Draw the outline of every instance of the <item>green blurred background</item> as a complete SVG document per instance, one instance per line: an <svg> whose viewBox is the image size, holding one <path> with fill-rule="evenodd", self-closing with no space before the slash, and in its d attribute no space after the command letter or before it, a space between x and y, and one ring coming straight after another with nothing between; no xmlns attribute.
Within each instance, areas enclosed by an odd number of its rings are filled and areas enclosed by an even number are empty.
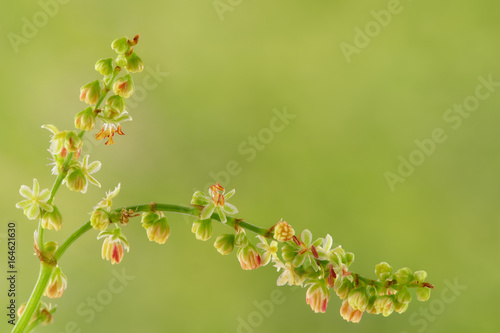
<svg viewBox="0 0 500 333"><path fill-rule="evenodd" d="M104 164L97 177L103 188L90 187L86 196L61 188L56 199L65 219L61 232L46 232L47 238L62 241L82 222L108 189L123 185L115 205L155 202L188 204L193 190L202 189L233 160L239 162L239 173L224 180L225 187L238 189L232 200L244 219L262 226L270 226L283 217L298 231L308 228L318 237L330 233L336 243L357 254L352 269L372 277L375 263L386 260L396 268L426 269L436 288L429 302L421 303L414 299L406 313L384 317L365 314L360 324L347 323L339 315L340 300L332 295L326 314L314 314L305 302L305 289L276 288L276 270L270 266L253 271L242 271L234 254L224 257L216 252L211 242L196 241L190 230L191 219L171 215L171 237L164 246L149 242L137 219L124 229L132 247L120 265L112 265L100 258L101 242L91 230L70 249L60 263L70 283L63 297L52 302L58 305L54 323L36 330L40 332L335 332L488 332L494 330L499 298L499 203L500 93L497 86L455 130L443 117L453 105L472 100L481 77L500 81L498 2L402 0L399 7L384 1L302 1L222 0L226 11L219 16L212 0L196 1L41 1L1 2L1 79L0 88L2 106L0 126L1 153L2 273L6 265L5 231L8 220L18 222L18 303L26 301L37 277L38 265L31 246L35 222L27 220L14 206L20 199L18 188L36 177L43 187L50 187L54 179L46 165L49 133L39 127L50 122L61 129L72 127L74 114L86 106L78 100L80 86L99 77L92 67L97 59L114 55L109 46L114 38L142 33L137 51L148 69L135 77L138 88L157 81L157 86L133 97L128 108L135 121L123 125L125 136L117 137L115 146L106 146L87 135L85 153ZM397 173L401 156L406 159L418 149L414 140L427 140L435 128L442 128L447 139L392 191L386 180L386 172ZM372 37L351 56L349 63L341 50L342 42L354 45L357 28L364 30L367 24ZM285 110L294 116L280 133L267 137L274 110ZM266 304L275 289L282 290L285 301L263 314L256 304ZM12 32L23 38L23 26L35 19L39 26L22 44L12 47ZM119 293L109 292L109 283L122 272L133 277ZM238 146L249 147L249 137L260 135L262 147L252 160ZM389 9L398 10L385 27L376 22L372 13ZM2 275L2 332L10 329L6 322L7 286ZM89 310L88 297L97 298L98 310ZM222 225L215 225L215 234L229 230ZM150 82L152 72L163 72ZM241 320L254 325L243 328Z"/></svg>

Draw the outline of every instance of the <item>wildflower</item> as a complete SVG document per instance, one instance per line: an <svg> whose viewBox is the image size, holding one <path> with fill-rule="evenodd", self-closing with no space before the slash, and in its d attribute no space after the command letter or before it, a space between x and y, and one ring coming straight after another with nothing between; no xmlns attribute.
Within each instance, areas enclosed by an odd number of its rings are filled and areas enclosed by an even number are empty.
<svg viewBox="0 0 500 333"><path fill-rule="evenodd" d="M115 95L111 96L107 99L106 104L114 109L115 109L121 113L124 110L125 106L125 99L122 97L118 95Z"/></svg>
<svg viewBox="0 0 500 333"><path fill-rule="evenodd" d="M200 217L202 220L210 218L215 211L218 214L221 222L226 224L227 220L226 215L233 215L238 213L238 209L233 205L225 202L235 194L235 189L234 189L227 193L225 193L225 189L218 183L216 185L212 185L209 189L209 196L205 196L203 192L195 192L191 201L192 204L196 205L205 206L201 212Z"/></svg>
<svg viewBox="0 0 500 333"><path fill-rule="evenodd" d="M53 229L57 231L61 229L62 223L62 218L61 214L59 210L56 206L53 206L53 211L51 212L46 212L43 214L42 221L42 227L45 229Z"/></svg>
<svg viewBox="0 0 500 333"><path fill-rule="evenodd" d="M394 276L399 284L406 284L412 281L414 277L409 268L405 267L406 268L402 268L397 271Z"/></svg>
<svg viewBox="0 0 500 333"><path fill-rule="evenodd" d="M92 175L100 170L101 166L102 165L100 161L95 161L89 164L88 162L89 160L89 155L85 155L81 163L81 169L86 179L92 184L96 186L101 187L100 183L95 179ZM87 187L85 187L83 192L81 193L85 193L87 189Z"/></svg>
<svg viewBox="0 0 500 333"><path fill-rule="evenodd" d="M359 310L355 310L350 306L348 301L344 300L342 304L340 309L340 313L343 318L349 322L357 323L361 320L363 312Z"/></svg>
<svg viewBox="0 0 500 333"><path fill-rule="evenodd" d="M81 149L83 144L81 137L77 135L75 131L68 131L64 140L64 149L65 147L68 152L75 152Z"/></svg>
<svg viewBox="0 0 500 333"><path fill-rule="evenodd" d="M91 82L81 87L80 92L80 100L90 105L92 105L96 104L100 97L100 85L98 80Z"/></svg>
<svg viewBox="0 0 500 333"><path fill-rule="evenodd" d="M262 266L264 266L268 264L272 257L273 258L277 258L278 245L277 241L273 241L268 245L265 237L258 235L259 236L255 236L261 241L257 246L259 248L263 250L264 252L262 255Z"/></svg>
<svg viewBox="0 0 500 333"><path fill-rule="evenodd" d="M66 277L58 266L54 268L52 273L48 284L45 290L44 295L50 298L57 298L61 297L67 286L67 279Z"/></svg>
<svg viewBox="0 0 500 333"><path fill-rule="evenodd" d="M121 228L116 228L112 230L106 230L99 233L96 239L104 238L102 249L102 258L111 261L112 264L119 263L122 261L124 253L124 249L129 250L129 244L125 236L121 232Z"/></svg>
<svg viewBox="0 0 500 333"><path fill-rule="evenodd" d="M103 138L108 138L108 140L105 144L105 145L109 145L114 144L113 136L116 133L120 135L124 135L124 133L123 133L120 125L111 124L105 123L99 132L95 135L95 139L98 140L105 139Z"/></svg>
<svg viewBox="0 0 500 333"><path fill-rule="evenodd" d="M112 203L112 199L117 196L120 190L120 183L113 191L106 192L106 197L95 206L94 210L91 214L90 222L93 228L99 230L105 230L109 225L111 223L110 214Z"/></svg>
<svg viewBox="0 0 500 333"><path fill-rule="evenodd" d="M274 227L274 238L279 241L284 242L292 239L294 235L294 229L285 221L281 219Z"/></svg>
<svg viewBox="0 0 500 333"><path fill-rule="evenodd" d="M418 289L417 287L416 293L417 299L422 302L425 301L427 301L430 297L431 290L429 288L423 287L419 287Z"/></svg>
<svg viewBox="0 0 500 333"><path fill-rule="evenodd" d="M115 188L113 191L110 191L106 192L106 196L103 200L99 202L97 206L94 207L94 209L101 208L107 209L108 213L110 210L111 205L112 207L112 199L116 197L119 193L121 188L121 184L119 183Z"/></svg>
<svg viewBox="0 0 500 333"><path fill-rule="evenodd" d="M224 255L228 255L229 254L233 251L235 240L235 236L232 234L222 234L217 237L214 246L220 254Z"/></svg>
<svg viewBox="0 0 500 333"><path fill-rule="evenodd" d="M295 267L289 261L284 264L277 258L273 258L273 262L275 263L274 267L276 267L278 272L282 268L283 270L282 274L278 277L277 284L279 286L285 285L287 284L291 286L298 285L302 286L305 279L295 272Z"/></svg>
<svg viewBox="0 0 500 333"><path fill-rule="evenodd" d="M165 218L162 212L148 212L143 214L141 221L143 227L146 229L148 238L150 241L154 241L160 244L164 244L167 240L170 234L170 228L167 222L166 216Z"/></svg>
<svg viewBox="0 0 500 333"><path fill-rule="evenodd" d="M248 245L239 249L237 253L237 256L241 266L244 270L250 270L255 269L261 266L262 260L260 255L256 249L252 244L248 244Z"/></svg>
<svg viewBox="0 0 500 333"><path fill-rule="evenodd" d="M196 239L204 241L210 239L213 233L212 223L210 219L205 219L207 220L198 220L193 223L191 231L195 234Z"/></svg>
<svg viewBox="0 0 500 333"><path fill-rule="evenodd" d="M328 303L330 297L328 288L324 280L316 280L316 281L308 283L310 286L306 293L306 303L310 305L312 309L315 313L321 312L325 314Z"/></svg>
<svg viewBox="0 0 500 333"><path fill-rule="evenodd" d="M40 193L40 188L37 179L33 179L33 189L30 189L27 185L22 185L19 192L26 200L21 201L15 204L17 208L23 209L24 213L30 220L34 220L41 217L42 211L51 212L53 211L53 207L47 202L50 198L50 193L48 189L43 189Z"/></svg>
<svg viewBox="0 0 500 333"><path fill-rule="evenodd" d="M297 244L299 248L298 252L296 252L292 262L295 267L302 266L305 262L312 267L314 271L318 271L319 267L316 260L319 258L316 247L321 239L314 242L312 240L312 235L309 230L305 229L299 236L299 238L295 237L294 238L295 243Z"/></svg>
<svg viewBox="0 0 500 333"><path fill-rule="evenodd" d="M113 86L113 91L115 94L120 96L124 98L129 98L133 93L135 88L134 83L130 74L128 74L116 80Z"/></svg>

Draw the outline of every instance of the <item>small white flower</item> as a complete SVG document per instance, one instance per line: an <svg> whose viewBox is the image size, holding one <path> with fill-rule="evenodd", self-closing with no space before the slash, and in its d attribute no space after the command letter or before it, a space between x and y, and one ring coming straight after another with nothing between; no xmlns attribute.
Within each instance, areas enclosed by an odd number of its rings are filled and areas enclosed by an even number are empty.
<svg viewBox="0 0 500 333"><path fill-rule="evenodd" d="M259 236L255 236L261 241L257 246L259 248L263 250L264 251L261 257L262 261L261 265L264 266L268 264L270 262L271 258L277 258L278 245L277 241L272 241L268 246L266 238L260 235L257 235Z"/></svg>
<svg viewBox="0 0 500 333"><path fill-rule="evenodd" d="M277 258L273 258L273 262L275 263L274 267L276 267L278 272L281 269L283 269L283 273L279 277L277 281L277 286L282 286L287 284L291 286L296 285L303 286L305 279L295 272L295 268L290 262L286 262L286 265Z"/></svg>
<svg viewBox="0 0 500 333"><path fill-rule="evenodd" d="M34 220L41 217L41 211L53 212L53 207L47 203L50 197L50 193L48 189L43 189L40 193L40 187L37 179L33 179L33 189L30 189L27 185L22 185L19 192L26 200L21 201L16 203L16 207L24 210L24 214L31 220Z"/></svg>

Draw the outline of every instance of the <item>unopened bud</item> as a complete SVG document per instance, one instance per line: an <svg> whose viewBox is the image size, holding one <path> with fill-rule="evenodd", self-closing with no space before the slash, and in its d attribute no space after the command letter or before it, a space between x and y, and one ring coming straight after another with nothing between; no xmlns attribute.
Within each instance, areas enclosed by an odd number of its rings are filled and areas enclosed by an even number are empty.
<svg viewBox="0 0 500 333"><path fill-rule="evenodd" d="M133 94L134 90L134 84L132 78L130 74L127 75L116 80L113 86L113 90L115 94L120 96L126 98L130 97Z"/></svg>
<svg viewBox="0 0 500 333"><path fill-rule="evenodd" d="M193 223L191 231L195 234L196 238L196 239L200 240L205 241L211 238L213 231L212 227L212 223L210 219L207 219L203 220L198 220Z"/></svg>
<svg viewBox="0 0 500 333"><path fill-rule="evenodd" d="M83 142L81 138L74 132L76 131L69 131L66 135L65 139L64 140L64 146L67 150L69 152L75 152L82 148L83 144Z"/></svg>
<svg viewBox="0 0 500 333"><path fill-rule="evenodd" d="M424 282L427 277L427 272L422 270L414 272L414 276L415 280L419 282L420 283Z"/></svg>
<svg viewBox="0 0 500 333"><path fill-rule="evenodd" d="M369 301L365 288L357 288L359 289L355 289L350 292L347 299L351 307L355 310L365 311L368 305Z"/></svg>
<svg viewBox="0 0 500 333"><path fill-rule="evenodd" d="M248 237L247 237L245 232L237 232L235 236L235 240L234 245L238 247L244 247L248 245Z"/></svg>
<svg viewBox="0 0 500 333"><path fill-rule="evenodd" d="M95 70L99 72L102 75L107 76L112 74L113 70L113 62L112 58L108 58L104 59L99 59L95 65Z"/></svg>
<svg viewBox="0 0 500 333"><path fill-rule="evenodd" d="M45 290L44 295L50 298L57 298L61 297L63 293L67 286L67 279L65 275L64 275L59 267L55 267L52 273L48 284Z"/></svg>
<svg viewBox="0 0 500 333"><path fill-rule="evenodd" d="M380 296L375 300L374 305L374 307L376 311L376 313L380 314L380 313L385 317L389 316L394 310L394 302L392 297L390 296Z"/></svg>
<svg viewBox="0 0 500 333"><path fill-rule="evenodd" d="M100 97L100 85L98 80L91 82L81 87L80 92L80 100L90 105L92 105L96 104Z"/></svg>
<svg viewBox="0 0 500 333"><path fill-rule="evenodd" d="M429 288L421 287L419 288L417 288L416 293L417 299L420 301L427 301L430 297L431 290Z"/></svg>
<svg viewBox="0 0 500 333"><path fill-rule="evenodd" d="M114 109L118 110L121 113L125 108L125 99L122 97L117 95L113 95L107 99L106 104Z"/></svg>
<svg viewBox="0 0 500 333"><path fill-rule="evenodd" d="M282 247L281 252L282 256L285 261L289 262L293 260L297 254L296 250L291 246L287 244L283 246Z"/></svg>
<svg viewBox="0 0 500 333"><path fill-rule="evenodd" d="M109 225L110 224L109 213L105 210L101 208L99 208L92 212L92 214L90 220L92 227L97 230L105 230Z"/></svg>
<svg viewBox="0 0 500 333"><path fill-rule="evenodd" d="M128 63L127 58L125 54L119 54L115 60L117 65L121 67L125 67L127 64Z"/></svg>
<svg viewBox="0 0 500 333"><path fill-rule="evenodd" d="M217 237L214 246L220 254L224 255L228 255L232 252L234 247L235 237L233 234L222 234Z"/></svg>
<svg viewBox="0 0 500 333"><path fill-rule="evenodd" d="M128 38L127 37L123 37L113 41L111 46L113 50L119 54L123 54L128 52L130 47L128 42Z"/></svg>
<svg viewBox="0 0 500 333"><path fill-rule="evenodd" d="M396 294L396 300L401 303L408 303L410 302L412 298L411 294L409 290L406 286L403 286L400 291Z"/></svg>
<svg viewBox="0 0 500 333"><path fill-rule="evenodd" d="M392 267L386 262L382 262L378 264L377 264L375 268L375 273L380 281L384 281L388 279L392 274Z"/></svg>
<svg viewBox="0 0 500 333"><path fill-rule="evenodd" d="M252 244L251 244L239 249L237 253L237 256L241 266L244 270L250 270L255 269L261 266L261 262L262 260L260 254Z"/></svg>
<svg viewBox="0 0 500 333"><path fill-rule="evenodd" d="M146 229L148 238L150 241L154 241L160 244L164 244L167 240L170 234L170 228L167 221L167 218L164 216L150 223L145 223L141 225Z"/></svg>
<svg viewBox="0 0 500 333"><path fill-rule="evenodd" d="M401 314L405 312L407 309L409 304L407 303L401 303L397 301L395 301L394 304L394 309L397 313Z"/></svg>
<svg viewBox="0 0 500 333"><path fill-rule="evenodd" d="M118 110L108 105L106 105L103 109L103 116L108 119L111 120L113 120L121 114L122 113Z"/></svg>
<svg viewBox="0 0 500 333"><path fill-rule="evenodd" d="M93 111L92 107L87 107L86 109L80 112L75 116L75 120L74 123L76 128L80 130L86 131L90 131L94 128L95 124L95 115Z"/></svg>
<svg viewBox="0 0 500 333"><path fill-rule="evenodd" d="M350 281L346 278L344 278L339 286L335 290L336 293L338 297L342 299L346 299L348 296L353 287L353 285L351 281ZM340 281L339 279L336 280Z"/></svg>
<svg viewBox="0 0 500 333"><path fill-rule="evenodd" d="M127 70L132 73L140 72L144 69L144 65L143 62L139 56L134 52L133 51L129 58L126 67Z"/></svg>
<svg viewBox="0 0 500 333"><path fill-rule="evenodd" d="M53 211L51 212L45 212L42 218L42 227L45 229L53 229L57 231L61 229L62 223L62 216L59 210L56 206L53 206Z"/></svg>
<svg viewBox="0 0 500 333"><path fill-rule="evenodd" d="M80 168L75 168L77 169L72 169L66 177L66 184L69 189L73 191L77 191L81 192L85 190L86 188L86 183L87 181L83 172Z"/></svg>
<svg viewBox="0 0 500 333"><path fill-rule="evenodd" d="M400 269L395 273L395 277L398 283L401 284L406 284L412 281L413 277L413 276L410 269L406 267Z"/></svg>

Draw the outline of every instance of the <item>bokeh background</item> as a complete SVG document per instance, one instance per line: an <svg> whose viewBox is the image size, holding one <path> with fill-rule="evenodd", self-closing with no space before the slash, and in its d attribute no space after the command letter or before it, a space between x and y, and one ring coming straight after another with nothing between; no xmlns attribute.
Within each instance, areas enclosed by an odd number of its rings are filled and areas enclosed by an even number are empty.
<svg viewBox="0 0 500 333"><path fill-rule="evenodd" d="M50 187L54 179L46 165L49 133L39 127L50 122L61 129L72 128L74 114L86 107L78 98L80 86L99 77L93 68L96 59L114 56L109 46L113 39L142 33L137 50L148 68L135 77L139 90L128 108L135 121L123 124L126 135L118 137L114 146L106 146L87 135L85 152L104 164L97 176L103 188L90 187L86 196L62 187L55 200L65 219L61 232L46 232L47 238L62 241L82 223L107 190L123 185L115 205L155 202L188 204L194 189L203 189L218 176L226 187L238 189L232 200L245 220L267 227L284 217L298 231L309 228L317 238L331 233L335 243L357 254L352 269L372 277L375 264L386 260L396 268L426 269L436 288L429 302L421 303L414 299L406 313L384 317L365 314L360 324L347 323L339 315L340 300L333 295L326 314L314 314L305 302L305 291L276 286L277 271L270 266L253 271L242 271L234 254L224 257L217 253L211 242L196 241L190 230L191 219L170 215L171 237L164 246L149 242L137 219L124 229L132 248L120 265L112 265L100 258L101 243L93 230L80 239L59 263L70 281L65 296L52 302L58 306L53 325L39 328L37 332L335 332L489 332L495 330L499 296L499 247L500 88L492 85L489 95L462 116L448 109L473 101L481 79L500 81L499 4L492 2L446 1L367 1L221 0L216 10L213 1L7 1L1 4L0 158L2 226L1 269L5 274L6 256L5 236L7 221L17 221L18 305L27 299L36 280L38 265L31 246L35 222L27 220L14 206L20 199L18 188L36 177L43 187ZM386 179L387 172L397 174L401 159L418 158L416 140L428 140L437 128L447 137L406 176L391 188ZM267 130L277 111L295 116L279 133ZM281 290L284 302L263 313L256 304L267 304L273 290ZM6 323L7 285L1 274L2 331L11 330ZM388 8L397 11L383 27L372 15ZM123 291L111 294L109 284L124 274L133 278L122 283ZM240 168L233 176L223 177L229 161L237 161ZM250 137L257 137L259 147L254 156L240 150L251 146ZM341 46L357 44L357 51L346 58ZM223 225L215 225L215 234L229 231ZM367 27L372 37L359 36ZM12 38L26 38L15 46ZM24 26L37 22L34 30Z"/></svg>

